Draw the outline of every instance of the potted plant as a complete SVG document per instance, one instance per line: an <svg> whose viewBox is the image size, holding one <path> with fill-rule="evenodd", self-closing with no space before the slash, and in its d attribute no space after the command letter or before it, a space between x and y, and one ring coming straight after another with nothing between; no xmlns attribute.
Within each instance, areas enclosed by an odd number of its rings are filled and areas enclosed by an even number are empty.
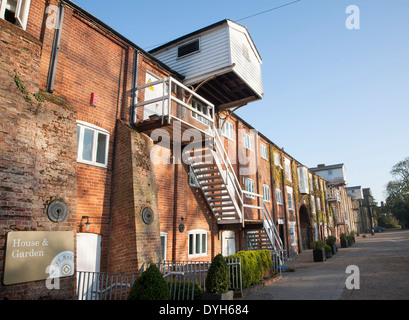
<svg viewBox="0 0 409 320"><path fill-rule="evenodd" d="M354 244L356 241L356 235L357 235L355 231L351 231L350 234L350 236Z"/></svg>
<svg viewBox="0 0 409 320"><path fill-rule="evenodd" d="M340 240L341 244L341 248L347 248L348 246L348 241L347 237L345 233L341 233Z"/></svg>
<svg viewBox="0 0 409 320"><path fill-rule="evenodd" d="M322 240L318 240L313 242L313 254L314 262L321 262L326 260L325 245L323 241Z"/></svg>
<svg viewBox="0 0 409 320"><path fill-rule="evenodd" d="M330 246L326 244L324 247L325 249L326 259L331 258L332 256L332 250Z"/></svg>
<svg viewBox="0 0 409 320"><path fill-rule="evenodd" d="M206 292L201 295L204 300L233 300L233 291L229 291L230 282L229 271L226 260L224 258L220 253L214 259L208 271L205 282Z"/></svg>
<svg viewBox="0 0 409 320"><path fill-rule="evenodd" d="M329 247L330 246L332 253L332 255L335 255L337 251L336 241L336 237L334 236L330 236L326 239L326 243Z"/></svg>

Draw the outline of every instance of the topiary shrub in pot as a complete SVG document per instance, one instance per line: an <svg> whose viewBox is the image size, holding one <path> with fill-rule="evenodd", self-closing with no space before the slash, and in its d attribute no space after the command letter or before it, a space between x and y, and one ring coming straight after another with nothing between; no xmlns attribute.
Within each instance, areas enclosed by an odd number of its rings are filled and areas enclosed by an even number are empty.
<svg viewBox="0 0 409 320"><path fill-rule="evenodd" d="M323 241L321 240L316 240L318 241L314 241L313 248L313 254L314 262L319 262L326 261L325 245Z"/></svg>
<svg viewBox="0 0 409 320"><path fill-rule="evenodd" d="M340 237L341 247L342 248L347 248L349 246L348 243L347 235L345 233L341 233Z"/></svg>
<svg viewBox="0 0 409 320"><path fill-rule="evenodd" d="M326 244L324 247L325 248L326 258L327 259L332 257L332 250L330 246Z"/></svg>
<svg viewBox="0 0 409 320"><path fill-rule="evenodd" d="M170 291L168 285L159 269L152 263L147 270L142 273L142 274L135 282L129 293L128 300L171 300Z"/></svg>
<svg viewBox="0 0 409 320"><path fill-rule="evenodd" d="M233 300L233 291L229 291L230 282L229 271L225 258L220 254L215 257L210 266L207 274L205 282L206 292L203 293L202 296L204 300Z"/></svg>
<svg viewBox="0 0 409 320"><path fill-rule="evenodd" d="M332 255L335 255L337 251L336 242L336 237L334 236L328 236L328 238L326 240L326 244L330 246L332 251Z"/></svg>

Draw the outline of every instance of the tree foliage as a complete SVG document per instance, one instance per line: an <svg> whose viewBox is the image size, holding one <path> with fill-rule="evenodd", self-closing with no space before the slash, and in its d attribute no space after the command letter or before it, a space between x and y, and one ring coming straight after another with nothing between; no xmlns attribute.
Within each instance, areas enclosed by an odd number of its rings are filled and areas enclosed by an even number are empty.
<svg viewBox="0 0 409 320"><path fill-rule="evenodd" d="M400 222L400 223L406 227L409 227L409 157L408 157L393 166L391 173L394 179L387 184L386 189L387 197L386 202L386 206L387 210L391 212Z"/></svg>

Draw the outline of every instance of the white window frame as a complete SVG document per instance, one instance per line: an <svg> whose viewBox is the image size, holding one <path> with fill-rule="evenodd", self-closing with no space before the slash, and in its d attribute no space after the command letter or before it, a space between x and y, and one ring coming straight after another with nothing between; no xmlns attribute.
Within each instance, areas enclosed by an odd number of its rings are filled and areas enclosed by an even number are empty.
<svg viewBox="0 0 409 320"><path fill-rule="evenodd" d="M23 0L17 0L16 6L15 17L17 22L22 29L26 30L28 19L31 1L32 0L25 0L24 5L23 7ZM0 18L5 19L5 13L7 2L7 0L1 0L0 11Z"/></svg>
<svg viewBox="0 0 409 320"><path fill-rule="evenodd" d="M162 260L167 260L167 246L168 234L165 232L160 232L160 238L164 237L164 248L161 248L161 250L164 249L163 252L164 252L163 257L161 256ZM161 254L162 255L162 251ZM162 241L161 242L162 244Z"/></svg>
<svg viewBox="0 0 409 320"><path fill-rule="evenodd" d="M291 245L293 246L297 244L296 241L296 234L295 223L294 221L290 221L289 223L290 225L290 229Z"/></svg>
<svg viewBox="0 0 409 320"><path fill-rule="evenodd" d="M192 230L187 233L188 239L188 256L189 258L193 258L207 256L208 240L208 231L200 229L194 229L196 230ZM199 252L197 252L197 236L199 236ZM203 248L203 239L205 239L205 247L203 251ZM192 235L192 244L193 248L191 248L191 243L190 238Z"/></svg>
<svg viewBox="0 0 409 320"><path fill-rule="evenodd" d="M263 199L265 202L269 202L271 201L270 198L270 187L268 185L264 184L263 185Z"/></svg>
<svg viewBox="0 0 409 320"><path fill-rule="evenodd" d="M290 159L286 158L284 158L285 166L285 175L287 180L291 182L292 182L291 166L291 162Z"/></svg>
<svg viewBox="0 0 409 320"><path fill-rule="evenodd" d="M244 132L244 148L249 149L247 150L253 151L253 140L251 135L246 132Z"/></svg>
<svg viewBox="0 0 409 320"><path fill-rule="evenodd" d="M294 204L293 191L292 187L287 186L286 188L287 190L287 195L288 209L290 210L294 210Z"/></svg>
<svg viewBox="0 0 409 320"><path fill-rule="evenodd" d="M260 154L261 158L262 158L266 160L268 160L268 150L267 146L261 143L260 144Z"/></svg>
<svg viewBox="0 0 409 320"><path fill-rule="evenodd" d="M249 178L245 178L245 191L253 193L255 193L255 182L254 180ZM255 199L255 197L254 195L250 195L246 193L245 196L247 198Z"/></svg>
<svg viewBox="0 0 409 320"><path fill-rule="evenodd" d="M315 198L312 194L311 196L312 209L312 213L315 214L316 214L315 199Z"/></svg>
<svg viewBox="0 0 409 320"><path fill-rule="evenodd" d="M192 102L191 107L198 111L197 112L191 111L191 117L196 120L202 123L207 125L208 123L207 119L206 119L202 116L206 116L209 117L209 108L203 104L194 99L192 99Z"/></svg>
<svg viewBox="0 0 409 320"><path fill-rule="evenodd" d="M321 211L321 201L320 197L317 197L317 207L318 211Z"/></svg>
<svg viewBox="0 0 409 320"><path fill-rule="evenodd" d="M77 120L77 130L79 130L77 133L78 137L77 142L78 140L77 153L77 162L90 165L106 168L108 167L108 161L109 147L110 135L108 131L97 126L86 122ZM93 148L91 157L92 161L83 159L83 147L84 129L88 129L94 131L93 140ZM97 154L98 134L102 134L106 135L105 156L104 163L98 163L96 160Z"/></svg>
<svg viewBox="0 0 409 320"><path fill-rule="evenodd" d="M225 121L224 125L222 128L223 122L224 121L220 120L221 133L222 135L223 136L233 141L234 139L234 135L233 131L234 131L233 123L228 121Z"/></svg>
<svg viewBox="0 0 409 320"><path fill-rule="evenodd" d="M276 192L277 204L279 205L283 205L283 199L282 190L278 188L276 188Z"/></svg>
<svg viewBox="0 0 409 320"><path fill-rule="evenodd" d="M280 158L280 154L275 152L274 155L274 163L275 165L280 167L282 169L281 161Z"/></svg>

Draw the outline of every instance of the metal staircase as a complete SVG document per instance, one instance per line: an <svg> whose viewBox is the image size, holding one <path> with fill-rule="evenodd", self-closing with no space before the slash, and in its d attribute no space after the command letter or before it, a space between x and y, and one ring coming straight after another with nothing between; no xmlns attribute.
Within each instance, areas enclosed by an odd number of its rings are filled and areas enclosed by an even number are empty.
<svg viewBox="0 0 409 320"><path fill-rule="evenodd" d="M217 130L213 129L211 133L214 137L213 144L207 143L205 147L199 150L200 157L191 156L191 168L194 175L208 205L216 219L218 224L240 224L245 225L244 212L245 207L262 211L263 223L263 229L247 231L248 248L253 250L264 249L278 252L283 250L283 245L273 221L273 220L261 195L243 190L242 189ZM260 198L262 205L260 206L249 205L244 203L244 195L246 194Z"/></svg>

